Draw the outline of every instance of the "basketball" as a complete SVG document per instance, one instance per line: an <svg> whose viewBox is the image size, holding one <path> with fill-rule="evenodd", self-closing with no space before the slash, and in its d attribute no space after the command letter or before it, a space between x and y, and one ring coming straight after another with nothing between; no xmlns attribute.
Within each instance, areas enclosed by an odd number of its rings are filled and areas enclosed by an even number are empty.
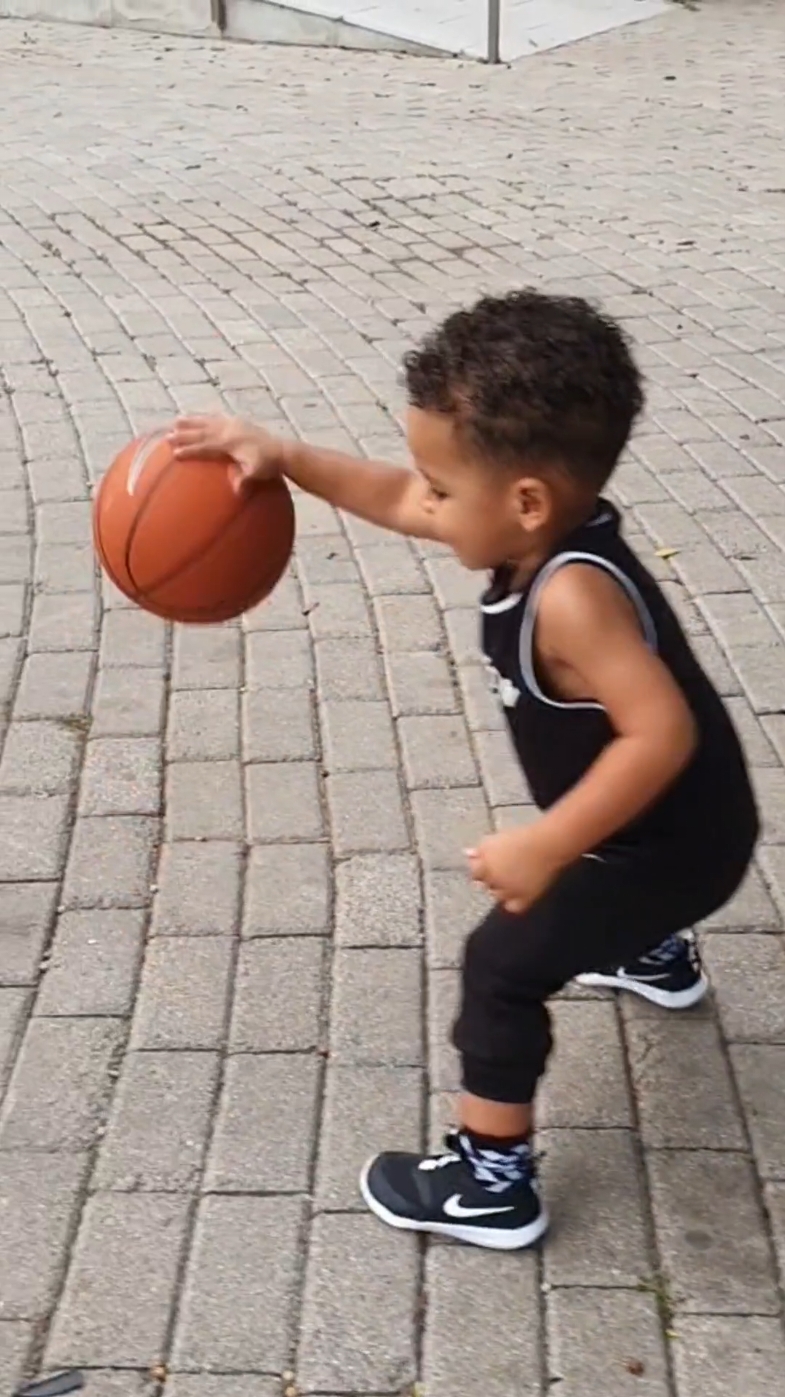
<svg viewBox="0 0 785 1397"><path fill-rule="evenodd" d="M132 441L117 457L100 483L93 506L93 534L96 551L107 576L124 595L154 615L170 621L208 624L232 619L267 598L287 567L294 543L294 509L289 491L282 478L250 483L239 495L233 485L234 466L229 461L176 459L166 438L158 434Z"/></svg>

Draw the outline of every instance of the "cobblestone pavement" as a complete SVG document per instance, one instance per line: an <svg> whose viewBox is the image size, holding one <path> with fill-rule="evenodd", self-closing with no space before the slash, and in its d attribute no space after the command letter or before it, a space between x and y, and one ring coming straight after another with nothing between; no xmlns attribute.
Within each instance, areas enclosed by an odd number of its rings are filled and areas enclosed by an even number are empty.
<svg viewBox="0 0 785 1397"><path fill-rule="evenodd" d="M781 1286L785 1264L785 302L784 11L779 3L708 3L502 72L459 63L215 46L64 28L0 24L0 344L0 688L7 707L0 774L0 1336L0 1393L23 1373L74 1363L89 1369L89 1397L152 1395L168 1369L167 1397L267 1397L286 1392L383 1397L535 1397L557 1382L561 1397L775 1397L785 1371ZM243 626L170 632L97 583L89 538L89 487L128 435L181 409L231 408L326 444L398 456L396 364L404 346L449 305L522 280L599 296L632 330L650 381L650 411L617 483L641 549L658 571L744 733L766 820L759 864L741 895L702 931L715 1000L683 1019L572 992L554 1007L560 1038L540 1110L545 1179L557 1227L542 1257L485 1254L391 1234L360 1209L354 1175L368 1149L438 1134L456 1069L447 1044L460 943L479 906L460 865L466 839L531 812L476 663L473 580L437 550L412 548L301 497L296 571Z"/></svg>

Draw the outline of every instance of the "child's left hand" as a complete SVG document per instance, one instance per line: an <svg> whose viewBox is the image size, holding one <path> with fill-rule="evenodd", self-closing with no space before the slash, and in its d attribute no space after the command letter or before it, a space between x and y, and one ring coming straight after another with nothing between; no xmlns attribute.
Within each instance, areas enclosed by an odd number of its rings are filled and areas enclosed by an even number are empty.
<svg viewBox="0 0 785 1397"><path fill-rule="evenodd" d="M466 851L472 880L485 887L508 912L522 914L546 892L560 872L560 866L549 853L536 825L501 831L485 837L476 847Z"/></svg>

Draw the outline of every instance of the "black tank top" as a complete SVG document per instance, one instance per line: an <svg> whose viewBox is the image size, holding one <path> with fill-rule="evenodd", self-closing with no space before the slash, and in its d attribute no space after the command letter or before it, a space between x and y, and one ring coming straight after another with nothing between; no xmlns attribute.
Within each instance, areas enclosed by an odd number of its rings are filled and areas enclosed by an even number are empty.
<svg viewBox="0 0 785 1397"><path fill-rule="evenodd" d="M646 642L660 657L680 687L696 719L700 743L690 764L652 808L608 841L609 846L685 841L714 855L729 848L752 847L757 835L757 812L739 739L726 709L692 651L676 617L658 585L621 536L619 512L608 501L600 500L592 517L569 536L520 591L509 591L511 573L505 568L496 572L482 600L482 646L493 686L503 706L517 754L536 804L544 810L553 804L581 779L615 734L604 708L593 701L561 702L545 693L538 679L534 635L539 596L556 571L573 563L595 565L613 576L635 607Z"/></svg>

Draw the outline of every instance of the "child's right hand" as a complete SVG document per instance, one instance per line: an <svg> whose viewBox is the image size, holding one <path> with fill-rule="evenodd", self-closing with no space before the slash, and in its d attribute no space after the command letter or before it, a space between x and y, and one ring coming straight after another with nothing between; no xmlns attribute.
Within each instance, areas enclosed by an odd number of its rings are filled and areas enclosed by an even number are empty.
<svg viewBox="0 0 785 1397"><path fill-rule="evenodd" d="M225 416L196 416L177 419L166 434L175 456L181 459L212 457L232 460L238 467L234 486L240 491L247 482L270 479L283 473L286 446L284 442L253 423L242 419Z"/></svg>

